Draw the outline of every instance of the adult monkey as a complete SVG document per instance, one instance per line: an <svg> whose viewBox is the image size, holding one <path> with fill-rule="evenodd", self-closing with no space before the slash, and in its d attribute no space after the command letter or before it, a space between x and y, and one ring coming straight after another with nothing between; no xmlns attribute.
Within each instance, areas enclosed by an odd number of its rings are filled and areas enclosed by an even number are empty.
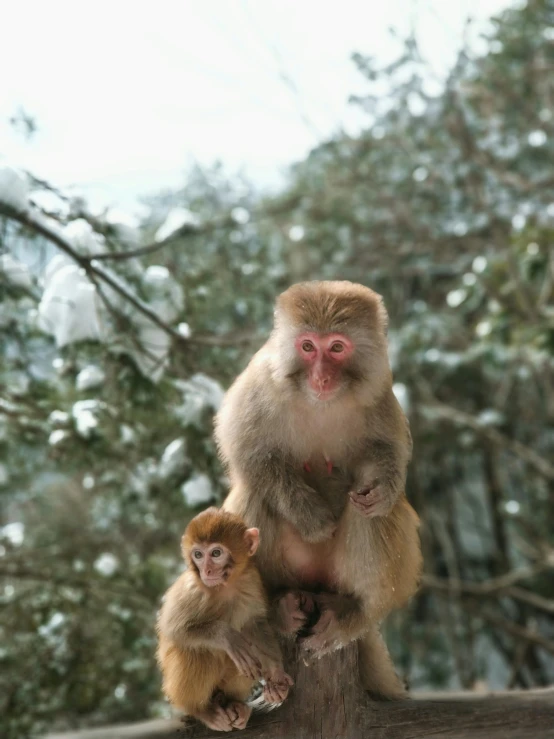
<svg viewBox="0 0 554 739"><path fill-rule="evenodd" d="M257 526L263 533L257 559L265 583L276 596L281 629L296 636L308 623L313 611L320 617L300 641L305 648L318 656L358 639L363 684L372 694L394 699L406 695L378 629L382 621L391 610L402 606L417 589L421 566L417 516L404 496L406 469L413 449L408 423L393 393L386 338L387 314L380 296L365 286L344 281L300 283L291 287L277 299L274 329L269 339L228 391L216 421L216 439L233 487L223 507L242 516L249 526Z"/></svg>

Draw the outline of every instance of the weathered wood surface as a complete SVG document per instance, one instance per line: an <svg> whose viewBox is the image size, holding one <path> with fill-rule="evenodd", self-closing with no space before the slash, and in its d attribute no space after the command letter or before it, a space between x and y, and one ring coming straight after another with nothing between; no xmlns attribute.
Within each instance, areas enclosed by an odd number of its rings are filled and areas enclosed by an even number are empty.
<svg viewBox="0 0 554 739"><path fill-rule="evenodd" d="M369 700L358 683L357 649L353 646L306 666L293 655L289 655L289 671L295 679L295 686L288 700L279 708L271 712L254 715L245 730L239 734L246 739L401 739L554 739L554 688L531 691L518 691L484 695L472 693L452 694L414 695L412 700L396 702L376 702ZM180 721L154 721L49 735L47 739L206 739L226 735L197 725L184 726Z"/></svg>

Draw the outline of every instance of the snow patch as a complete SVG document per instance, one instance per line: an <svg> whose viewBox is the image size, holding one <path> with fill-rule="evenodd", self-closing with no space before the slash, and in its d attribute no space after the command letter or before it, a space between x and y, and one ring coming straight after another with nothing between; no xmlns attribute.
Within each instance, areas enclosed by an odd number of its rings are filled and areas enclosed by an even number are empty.
<svg viewBox="0 0 554 739"><path fill-rule="evenodd" d="M6 538L13 546L18 546L22 544L24 539L25 528L23 522L12 522L0 528L0 538Z"/></svg>
<svg viewBox="0 0 554 739"><path fill-rule="evenodd" d="M214 499L215 495L211 481L207 475L199 473L194 475L186 482L181 486L181 491L189 508L208 503Z"/></svg>
<svg viewBox="0 0 554 739"><path fill-rule="evenodd" d="M107 214L105 219L108 224L112 226L117 239L123 244L133 248L140 245L139 219L126 212L115 209L111 209Z"/></svg>
<svg viewBox="0 0 554 739"><path fill-rule="evenodd" d="M178 333L184 338L186 339L190 338L192 332L190 327L188 323L184 322L182 322L178 324L177 329Z"/></svg>
<svg viewBox="0 0 554 739"><path fill-rule="evenodd" d="M105 252L106 250L103 240L93 229L91 225L84 219L80 218L72 221L66 226L63 233L65 237L74 247L77 252L84 255L96 254L100 252Z"/></svg>
<svg viewBox="0 0 554 739"><path fill-rule="evenodd" d="M123 444L128 445L133 444L136 440L136 433L134 429L130 425L126 424L122 424L120 427L120 437Z"/></svg>
<svg viewBox="0 0 554 739"><path fill-rule="evenodd" d="M29 186L26 175L10 167L0 167L0 203L3 203L18 211L26 211L28 207Z"/></svg>
<svg viewBox="0 0 554 739"><path fill-rule="evenodd" d="M119 560L112 553L103 553L98 557L94 563L94 567L99 574L108 577L114 574L119 567Z"/></svg>
<svg viewBox="0 0 554 739"><path fill-rule="evenodd" d="M98 426L99 422L95 414L100 410L101 406L100 401L94 399L90 399L76 402L73 406L72 411L72 416L74 420L77 433L81 436L86 439L90 438L93 432Z"/></svg>
<svg viewBox="0 0 554 739"><path fill-rule="evenodd" d="M39 626L38 631L39 635L43 637L47 637L51 636L54 631L59 627L65 623L66 617L60 612L55 612L46 624Z"/></svg>
<svg viewBox="0 0 554 739"><path fill-rule="evenodd" d="M150 306L163 321L168 322L173 321L184 308L185 302L183 289L172 277L169 271L166 267L158 265L151 265L145 271L143 275L142 282L144 292Z"/></svg>
<svg viewBox="0 0 554 739"><path fill-rule="evenodd" d="M50 414L48 418L48 423L53 426L65 426L69 424L70 417L67 412L58 410L53 410Z"/></svg>
<svg viewBox="0 0 554 739"><path fill-rule="evenodd" d="M8 282L18 287L27 288L32 288L32 279L27 265L13 258L11 254L4 254L0 256L0 273L4 274Z"/></svg>
<svg viewBox="0 0 554 739"><path fill-rule="evenodd" d="M78 391L83 391L98 387L105 381L105 373L101 368L95 365L88 365L80 371L76 378L76 387Z"/></svg>
<svg viewBox="0 0 554 739"><path fill-rule="evenodd" d="M156 383L161 379L169 363L170 336L160 328L151 323L147 318L141 316L136 322L143 324L138 330L138 341L143 350L134 347L127 352L131 357L143 375Z"/></svg>
<svg viewBox="0 0 554 739"><path fill-rule="evenodd" d="M184 471L190 463L187 453L187 447L185 439L180 438L173 441L166 447L162 455L158 469L158 473L159 477L165 480L170 478Z"/></svg>
<svg viewBox="0 0 554 739"><path fill-rule="evenodd" d="M38 328L53 336L59 348L74 342L85 340L100 340L103 330L98 311L98 297L94 286L79 267L68 258L57 254L49 263L44 274L44 291L38 309Z"/></svg>
<svg viewBox="0 0 554 739"><path fill-rule="evenodd" d="M63 440L69 436L69 431L58 429L51 432L49 436L48 443L52 446L56 446L60 444Z"/></svg>
<svg viewBox="0 0 554 739"><path fill-rule="evenodd" d="M163 224L157 230L154 238L156 242L163 241L176 231L186 225L197 227L200 222L198 217L187 208L177 207L170 210Z"/></svg>
<svg viewBox="0 0 554 739"><path fill-rule="evenodd" d="M180 418L184 425L198 425L205 410L210 409L214 412L218 410L222 402L224 395L224 390L218 382L202 373L196 373L188 381L177 380L174 384L183 393L184 401L182 405L175 409L176 416Z"/></svg>

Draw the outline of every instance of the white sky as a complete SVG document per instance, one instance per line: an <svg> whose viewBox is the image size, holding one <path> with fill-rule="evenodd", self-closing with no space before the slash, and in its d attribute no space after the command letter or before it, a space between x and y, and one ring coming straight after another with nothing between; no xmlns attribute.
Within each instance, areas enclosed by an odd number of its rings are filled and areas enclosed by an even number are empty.
<svg viewBox="0 0 554 739"><path fill-rule="evenodd" d="M154 3L96 0L92 3L56 0L20 1L4 8L0 38L0 156L64 187L75 183L96 203L130 205L137 195L183 184L183 171L192 160L208 164L219 158L232 169L243 167L259 185L275 184L285 165L301 157L322 138L341 126L356 127L362 118L347 102L348 95L366 89L349 56L355 49L387 60L396 49L387 30L390 25L405 31L415 22L422 50L438 73L445 73L460 42L464 20L469 15L481 21L508 5L507 0L159 0ZM29 144L14 132L7 121L21 106L38 120L39 132ZM281 79L281 72L291 77L300 94L296 95Z"/></svg>

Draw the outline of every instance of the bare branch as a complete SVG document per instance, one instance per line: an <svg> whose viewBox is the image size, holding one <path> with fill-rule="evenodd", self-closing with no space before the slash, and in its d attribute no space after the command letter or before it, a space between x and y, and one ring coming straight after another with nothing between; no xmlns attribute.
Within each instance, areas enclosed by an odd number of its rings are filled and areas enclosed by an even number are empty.
<svg viewBox="0 0 554 739"><path fill-rule="evenodd" d="M462 592L474 595L495 595L500 591L510 588L517 583L534 577L543 572L554 568L554 554L532 565L520 567L502 575L482 582L463 581L455 578L442 578L429 574L423 575L422 586L431 589L453 592Z"/></svg>
<svg viewBox="0 0 554 739"><path fill-rule="evenodd" d="M487 438L496 445L508 450L521 459L547 479L554 481L554 466L546 459L527 446L482 423L474 416L433 399L427 407L436 416L447 421L470 428L477 433Z"/></svg>
<svg viewBox="0 0 554 739"><path fill-rule="evenodd" d="M83 258L87 261L119 261L151 254L156 252L183 239L209 235L219 230L224 230L237 227L237 220L230 214L225 217L210 222L206 222L201 225L185 224L164 239L133 250L118 252L106 252L90 255ZM291 211L300 203L302 196L294 195L274 205L250 211L250 222L274 217Z"/></svg>

